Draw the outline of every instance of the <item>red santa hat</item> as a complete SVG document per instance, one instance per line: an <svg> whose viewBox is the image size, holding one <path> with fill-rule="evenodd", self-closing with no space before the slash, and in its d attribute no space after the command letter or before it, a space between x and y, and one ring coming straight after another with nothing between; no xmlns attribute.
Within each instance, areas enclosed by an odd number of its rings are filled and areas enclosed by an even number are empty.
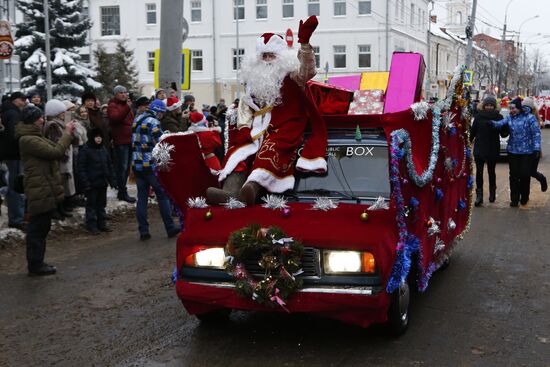
<svg viewBox="0 0 550 367"><path fill-rule="evenodd" d="M202 123L207 124L207 121L203 114L199 112L192 112L189 114L189 118L190 122L194 125L197 125Z"/></svg>
<svg viewBox="0 0 550 367"><path fill-rule="evenodd" d="M256 51L258 55L265 53L274 53L276 54L288 48L288 47L282 36L272 33L265 33L257 39L256 46Z"/></svg>
<svg viewBox="0 0 550 367"><path fill-rule="evenodd" d="M182 106L182 102L176 97L174 96L167 98L167 110L169 111L173 111Z"/></svg>

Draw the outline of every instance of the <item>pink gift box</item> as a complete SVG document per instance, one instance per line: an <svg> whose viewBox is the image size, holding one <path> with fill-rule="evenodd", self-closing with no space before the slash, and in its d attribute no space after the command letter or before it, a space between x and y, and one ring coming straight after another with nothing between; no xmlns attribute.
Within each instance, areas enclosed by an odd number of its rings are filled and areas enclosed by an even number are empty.
<svg viewBox="0 0 550 367"><path fill-rule="evenodd" d="M408 109L414 103L420 101L425 69L425 64L422 55L418 53L407 53L393 52L388 83L386 92L384 113L388 113L402 111Z"/></svg>

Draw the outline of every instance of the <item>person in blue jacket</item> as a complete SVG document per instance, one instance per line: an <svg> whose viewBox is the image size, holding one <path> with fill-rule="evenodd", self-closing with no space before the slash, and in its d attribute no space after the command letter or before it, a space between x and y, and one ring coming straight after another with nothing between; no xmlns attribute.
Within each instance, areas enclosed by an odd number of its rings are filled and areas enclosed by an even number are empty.
<svg viewBox="0 0 550 367"><path fill-rule="evenodd" d="M505 119L498 121L493 121L494 126L499 129L508 126L510 135L507 148L509 164L509 172L511 199L510 206L517 207L519 202L524 206L529 200L531 168L534 159L540 158L541 144L541 136L536 117L533 114L525 112L522 107L522 102L520 98L515 98L509 105L510 115Z"/></svg>

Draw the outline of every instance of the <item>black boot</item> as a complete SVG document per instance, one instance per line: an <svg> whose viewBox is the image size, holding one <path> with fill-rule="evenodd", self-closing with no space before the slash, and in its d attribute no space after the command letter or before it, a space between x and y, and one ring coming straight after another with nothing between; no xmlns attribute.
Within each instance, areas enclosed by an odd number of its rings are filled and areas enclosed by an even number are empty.
<svg viewBox="0 0 550 367"><path fill-rule="evenodd" d="M541 174L541 181L540 179L541 190L542 192L546 192L548 188L547 180L545 176Z"/></svg>
<svg viewBox="0 0 550 367"><path fill-rule="evenodd" d="M70 212L66 211L63 205L61 204L59 205L58 206L57 211L61 216L65 218L69 217L73 217L73 216Z"/></svg>
<svg viewBox="0 0 550 367"><path fill-rule="evenodd" d="M476 207L478 207L482 206L483 202L483 189L476 189L476 198L475 203L474 203Z"/></svg>
<svg viewBox="0 0 550 367"><path fill-rule="evenodd" d="M489 202L494 203L496 199L496 187L490 187L489 196Z"/></svg>

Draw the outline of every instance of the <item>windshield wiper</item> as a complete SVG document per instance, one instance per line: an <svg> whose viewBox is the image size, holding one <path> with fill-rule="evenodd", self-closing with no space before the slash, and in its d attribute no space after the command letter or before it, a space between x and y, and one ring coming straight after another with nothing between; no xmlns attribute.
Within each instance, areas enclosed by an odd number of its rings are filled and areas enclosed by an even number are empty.
<svg viewBox="0 0 550 367"><path fill-rule="evenodd" d="M359 202L361 199L355 196L348 193L338 191L322 189L312 189L310 190L306 190L298 191L297 194L307 194L320 195L327 196L334 195L338 195L345 198L355 200Z"/></svg>

